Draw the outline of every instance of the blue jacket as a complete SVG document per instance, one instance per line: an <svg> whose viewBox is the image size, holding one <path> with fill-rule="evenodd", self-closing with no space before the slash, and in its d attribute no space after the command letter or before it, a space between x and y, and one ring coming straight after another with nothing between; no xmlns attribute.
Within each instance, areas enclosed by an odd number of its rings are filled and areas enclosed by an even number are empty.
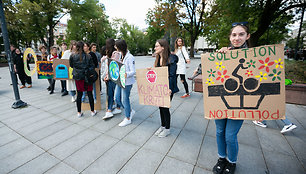
<svg viewBox="0 0 306 174"><path fill-rule="evenodd" d="M168 68L169 82L169 86L172 92L172 94L173 94L179 91L178 87L177 86L177 79L176 74L177 68L178 56L177 56L173 54L171 54L169 58L170 60L168 64L167 63Z"/></svg>

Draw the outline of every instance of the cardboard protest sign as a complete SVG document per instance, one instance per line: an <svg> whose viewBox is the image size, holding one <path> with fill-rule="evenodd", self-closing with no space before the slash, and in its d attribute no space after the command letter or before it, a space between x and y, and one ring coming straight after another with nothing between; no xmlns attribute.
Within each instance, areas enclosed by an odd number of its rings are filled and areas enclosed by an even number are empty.
<svg viewBox="0 0 306 174"><path fill-rule="evenodd" d="M150 105L163 107L170 108L169 82L168 77L168 67L161 67L157 68L153 68L152 70L142 69L137 69L136 72L138 91L139 99L139 103L143 105Z"/></svg>
<svg viewBox="0 0 306 174"><path fill-rule="evenodd" d="M119 62L112 59L108 59L108 64L109 72L108 70L109 79L113 81L115 83L119 85L120 87L125 88L125 79L126 81L125 74L125 65Z"/></svg>
<svg viewBox="0 0 306 174"><path fill-rule="evenodd" d="M36 61L37 72L38 78L39 79L52 79L53 77L53 66L52 68L53 64L52 61Z"/></svg>
<svg viewBox="0 0 306 174"><path fill-rule="evenodd" d="M61 80L66 80L73 79L69 77L70 75L69 71L70 65L69 60L67 59L54 59L53 62L53 69L54 79Z"/></svg>
<svg viewBox="0 0 306 174"><path fill-rule="evenodd" d="M35 53L33 49L29 48L27 48L24 53L23 57L24 65L24 70L26 75L28 76L32 76L35 72L37 68L36 64L37 60L36 54ZM27 63L28 59L27 61L28 54L30 54L34 57L35 65L34 69L31 71L29 70L27 66Z"/></svg>
<svg viewBox="0 0 306 174"><path fill-rule="evenodd" d="M207 53L201 55L202 66L203 90L205 118L210 119L221 119L225 118L238 119L246 119L257 120L262 119L266 120L281 119L285 119L285 82L284 59L284 46L279 44L280 45L272 45L241 49L233 50L229 50L226 54L222 53Z"/></svg>
<svg viewBox="0 0 306 174"><path fill-rule="evenodd" d="M96 90L96 95L94 96L92 97L96 98L96 103L94 103L94 108L95 110L99 110L103 109L101 107L101 102L100 87L99 80L100 82L100 78L99 75L97 81L93 84L93 88L97 89ZM83 111L84 110L92 110L90 109L90 105L89 103L85 103L83 102L81 107ZM99 73L99 69L97 68L95 69L97 73ZM92 90L93 96L94 94L94 93Z"/></svg>

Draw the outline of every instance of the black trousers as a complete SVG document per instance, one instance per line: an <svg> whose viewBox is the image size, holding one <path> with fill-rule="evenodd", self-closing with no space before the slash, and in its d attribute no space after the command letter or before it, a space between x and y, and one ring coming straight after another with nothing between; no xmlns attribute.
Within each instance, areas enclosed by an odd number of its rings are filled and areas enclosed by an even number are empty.
<svg viewBox="0 0 306 174"><path fill-rule="evenodd" d="M24 71L23 66L22 68L18 68L17 71L18 76L20 81L21 81L22 85L25 85L25 83L28 83L30 86L32 83L31 77L27 76Z"/></svg>
<svg viewBox="0 0 306 174"><path fill-rule="evenodd" d="M67 91L66 84L66 80L60 80L61 84L62 92L66 92Z"/></svg>
<svg viewBox="0 0 306 174"><path fill-rule="evenodd" d="M186 93L187 94L189 94L188 85L185 78L185 74L177 74L176 76L178 79L178 75L180 75L180 78L184 86Z"/></svg>
<svg viewBox="0 0 306 174"><path fill-rule="evenodd" d="M161 107L159 107L160 111L161 125L161 126L167 128L165 129L170 129L170 124L171 120L169 108ZM170 98L170 102L172 100L173 96L173 94L171 94Z"/></svg>
<svg viewBox="0 0 306 174"><path fill-rule="evenodd" d="M81 100L83 93L82 91L77 91L77 98L76 102L77 106L77 111L80 112L81 112ZM89 102L91 110L92 111L94 111L94 101L92 91L87 91L88 99L89 97Z"/></svg>

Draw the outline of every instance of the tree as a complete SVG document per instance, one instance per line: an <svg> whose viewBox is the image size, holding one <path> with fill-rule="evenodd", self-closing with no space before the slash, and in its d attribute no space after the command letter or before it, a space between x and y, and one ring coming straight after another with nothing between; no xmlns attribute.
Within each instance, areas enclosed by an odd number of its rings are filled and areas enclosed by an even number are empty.
<svg viewBox="0 0 306 174"><path fill-rule="evenodd" d="M249 21L251 35L250 42L251 46L255 46L264 44L268 44L280 42L282 40L284 40L288 32L287 25L294 22L294 17L299 11L297 7L306 6L305 1L299 0L268 0L264 1L254 0L239 0L235 1L225 0L216 0L214 5L210 13L211 18L207 19L208 25L205 34L210 40L211 44L214 44L218 46L228 46L228 39L229 31L233 22Z"/></svg>
<svg viewBox="0 0 306 174"><path fill-rule="evenodd" d="M113 38L115 35L115 31L111 27L111 25L105 13L105 8L103 4L99 4L98 0L87 0L80 3L74 5L71 11L71 20L68 21L67 34L67 43L71 40L82 40L90 43L94 42L98 44L98 48L103 45L104 45L107 38Z"/></svg>

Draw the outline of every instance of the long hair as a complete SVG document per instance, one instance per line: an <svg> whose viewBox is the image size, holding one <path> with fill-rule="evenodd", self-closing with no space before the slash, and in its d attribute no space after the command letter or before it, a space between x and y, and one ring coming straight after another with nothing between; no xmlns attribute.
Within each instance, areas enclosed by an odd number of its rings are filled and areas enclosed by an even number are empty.
<svg viewBox="0 0 306 174"><path fill-rule="evenodd" d="M101 51L102 58L104 56L106 56L106 46L102 46Z"/></svg>
<svg viewBox="0 0 306 174"><path fill-rule="evenodd" d="M165 40L165 39L161 39L156 41L160 44L160 46L164 48L162 54L161 52L163 60L164 61L160 62L160 58L161 58L159 54L156 54L156 59L154 65L154 67L162 66L166 66L170 60L169 59L171 52L170 54L170 49L168 41Z"/></svg>
<svg viewBox="0 0 306 174"><path fill-rule="evenodd" d="M77 45L77 42L75 40L71 40L70 43L70 47L69 45L70 49L69 47L70 51L72 51L74 45Z"/></svg>
<svg viewBox="0 0 306 174"><path fill-rule="evenodd" d="M122 40L120 39L116 41L115 44L118 50L123 53L121 58L121 62L126 55L127 53L127 45L125 41L126 40Z"/></svg>
<svg viewBox="0 0 306 174"><path fill-rule="evenodd" d="M106 54L108 58L111 58L112 57L112 53L117 49L114 48L115 44L115 40L111 38L110 38L106 40Z"/></svg>
<svg viewBox="0 0 306 174"><path fill-rule="evenodd" d="M84 44L84 42L80 41L78 41L76 46L77 52L78 53L80 57L80 61L82 61L82 53L84 52L83 48Z"/></svg>
<svg viewBox="0 0 306 174"><path fill-rule="evenodd" d="M182 46L184 46L184 40L180 37L178 37L175 41L175 52L177 52L178 47L179 47L177 43L180 38L182 41Z"/></svg>

